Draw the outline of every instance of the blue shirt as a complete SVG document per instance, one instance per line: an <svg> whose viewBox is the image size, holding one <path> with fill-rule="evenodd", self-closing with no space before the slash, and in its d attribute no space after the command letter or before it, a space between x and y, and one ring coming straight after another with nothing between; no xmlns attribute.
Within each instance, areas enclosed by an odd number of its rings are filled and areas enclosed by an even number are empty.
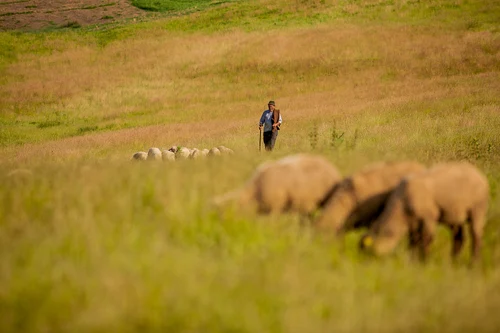
<svg viewBox="0 0 500 333"><path fill-rule="evenodd" d="M268 110L264 111L260 119L259 125L265 124L264 125L264 132L272 131L273 120L272 117L272 111ZM281 112L280 114L278 123L281 124L282 122Z"/></svg>

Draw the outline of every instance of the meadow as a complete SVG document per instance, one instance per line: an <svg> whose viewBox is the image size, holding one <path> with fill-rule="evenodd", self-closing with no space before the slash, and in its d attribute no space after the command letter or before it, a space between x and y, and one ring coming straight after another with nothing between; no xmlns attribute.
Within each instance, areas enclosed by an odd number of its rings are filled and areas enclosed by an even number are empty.
<svg viewBox="0 0 500 333"><path fill-rule="evenodd" d="M209 5L199 0L199 8L181 7L144 21L33 32L0 32L0 296L0 332L96 332L105 331L218 332L497 332L500 327L500 156L500 4L487 0L423 1L337 0L252 0ZM303 152L323 155L347 175L374 161L415 159L429 165L442 161L469 160L485 172L491 185L490 206L480 265L470 269L468 245L455 264L450 261L450 232L441 227L427 264L411 261L403 243L391 257L377 259L364 256L357 250L358 231L339 242L299 225L298 215L273 217L239 214L237 206L218 213L210 204L210 199L244 183L261 162ZM173 145L202 148L224 145L236 151L235 156L174 163L132 163L132 153L152 147L168 148ZM258 152L258 119L271 98L281 110L284 119L274 152ZM8 176L15 169L30 169L34 176Z"/></svg>

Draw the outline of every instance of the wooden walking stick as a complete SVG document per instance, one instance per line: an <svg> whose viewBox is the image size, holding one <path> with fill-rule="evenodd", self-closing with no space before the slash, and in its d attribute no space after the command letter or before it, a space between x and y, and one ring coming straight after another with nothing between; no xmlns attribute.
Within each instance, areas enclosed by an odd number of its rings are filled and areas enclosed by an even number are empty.
<svg viewBox="0 0 500 333"><path fill-rule="evenodd" d="M262 134L262 129L263 128L259 127L259 152L261 152Z"/></svg>

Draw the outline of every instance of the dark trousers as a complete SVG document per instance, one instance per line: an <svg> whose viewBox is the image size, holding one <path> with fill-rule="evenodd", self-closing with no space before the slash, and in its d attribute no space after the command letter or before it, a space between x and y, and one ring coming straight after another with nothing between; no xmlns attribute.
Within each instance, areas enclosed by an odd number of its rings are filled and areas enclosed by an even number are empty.
<svg viewBox="0 0 500 333"><path fill-rule="evenodd" d="M272 151L274 148L276 140L278 135L278 131L277 130L275 131L270 131L264 132L263 137L264 144L267 151Z"/></svg>

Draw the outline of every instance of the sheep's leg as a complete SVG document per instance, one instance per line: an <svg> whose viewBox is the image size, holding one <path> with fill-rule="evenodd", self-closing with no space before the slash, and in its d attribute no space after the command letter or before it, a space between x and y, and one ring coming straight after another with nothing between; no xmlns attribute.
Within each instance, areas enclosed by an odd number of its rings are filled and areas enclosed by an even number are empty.
<svg viewBox="0 0 500 333"><path fill-rule="evenodd" d="M421 246L422 248L423 231L424 227L422 219L413 218L408 221L409 230L408 231L408 249L410 252L410 256L412 260L418 260L421 256L422 251Z"/></svg>
<svg viewBox="0 0 500 333"><path fill-rule="evenodd" d="M464 226L460 225L462 226L452 226L452 233L453 239L452 252L451 254L453 259L457 259L456 258L460 252L463 246L464 240Z"/></svg>
<svg viewBox="0 0 500 333"><path fill-rule="evenodd" d="M471 238L471 264L477 261L479 257L482 244L482 239L484 227L486 222L485 217L486 212L485 209L476 209L471 212L469 222Z"/></svg>
<svg viewBox="0 0 500 333"><path fill-rule="evenodd" d="M482 245L482 234L483 234L482 230L479 226L474 223L470 223L471 243L471 263L472 263L476 262L479 256L481 247Z"/></svg>
<svg viewBox="0 0 500 333"><path fill-rule="evenodd" d="M434 238L436 225L437 224L430 220L424 220L421 222L421 226L420 253L420 257L421 261L426 261L428 257L430 246Z"/></svg>
<svg viewBox="0 0 500 333"><path fill-rule="evenodd" d="M421 230L413 230L409 232L409 239L408 248L410 252L410 255L412 259L416 259L418 258L418 254L417 250L419 249L419 245L421 240Z"/></svg>

